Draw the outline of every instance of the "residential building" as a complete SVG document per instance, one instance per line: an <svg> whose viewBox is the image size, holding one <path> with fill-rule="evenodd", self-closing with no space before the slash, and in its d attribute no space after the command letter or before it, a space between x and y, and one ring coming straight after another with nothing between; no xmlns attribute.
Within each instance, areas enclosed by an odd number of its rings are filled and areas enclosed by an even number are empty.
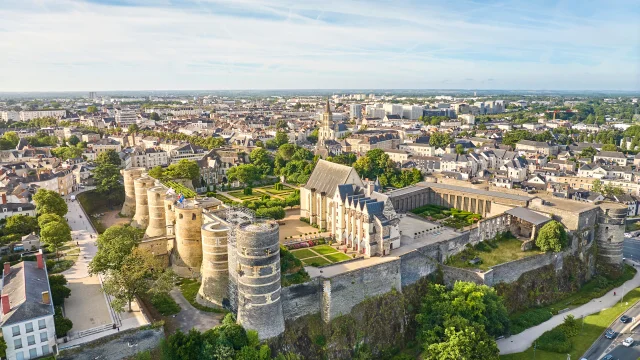
<svg viewBox="0 0 640 360"><path fill-rule="evenodd" d="M21 111L19 115L20 117L20 121L27 121L32 120L38 118L50 117L60 119L66 116L66 110L38 110L34 111Z"/></svg>
<svg viewBox="0 0 640 360"><path fill-rule="evenodd" d="M124 167L143 167L149 169L158 166L167 166L169 162L169 158L168 153L159 149L152 148L148 148L144 149L140 147L135 147L129 155L130 161L124 160L128 165Z"/></svg>
<svg viewBox="0 0 640 360"><path fill-rule="evenodd" d="M621 166L627 166L627 158L625 154L621 152L613 151L602 151L594 156L594 162L601 160L607 162L614 162Z"/></svg>
<svg viewBox="0 0 640 360"><path fill-rule="evenodd" d="M138 119L137 114L135 110L127 109L116 109L115 114L115 120L117 124L121 127L125 128L132 124L136 124Z"/></svg>
<svg viewBox="0 0 640 360"><path fill-rule="evenodd" d="M362 105L360 104L350 104L350 115L351 119L362 119Z"/></svg>
<svg viewBox="0 0 640 360"><path fill-rule="evenodd" d="M0 325L7 348L6 354L7 360L17 360L32 359L56 353L56 340L54 320L54 305L51 299L51 292L49 284L47 271L41 250L36 256L36 261L22 261L12 266L8 263L4 263L1 294L1 302L2 312Z"/></svg>
<svg viewBox="0 0 640 360"><path fill-rule="evenodd" d="M89 143L87 146L98 154L112 150L119 153L122 149L121 143L117 141L110 138L104 138L106 139L101 139L93 143Z"/></svg>

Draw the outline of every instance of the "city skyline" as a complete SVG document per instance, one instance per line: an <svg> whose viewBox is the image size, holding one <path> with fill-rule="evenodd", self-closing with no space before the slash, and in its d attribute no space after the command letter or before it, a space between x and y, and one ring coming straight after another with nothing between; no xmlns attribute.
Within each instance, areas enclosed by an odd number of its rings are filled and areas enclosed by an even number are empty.
<svg viewBox="0 0 640 360"><path fill-rule="evenodd" d="M4 76L0 91L173 90L316 89L348 88L433 89L640 90L640 30L634 21L640 11L631 1L582 3L575 1L500 2L482 3L457 1L444 7L433 2L370 2L271 1L186 1L108 0L40 2L35 0L9 1L0 10L0 50L4 55L0 61Z"/></svg>

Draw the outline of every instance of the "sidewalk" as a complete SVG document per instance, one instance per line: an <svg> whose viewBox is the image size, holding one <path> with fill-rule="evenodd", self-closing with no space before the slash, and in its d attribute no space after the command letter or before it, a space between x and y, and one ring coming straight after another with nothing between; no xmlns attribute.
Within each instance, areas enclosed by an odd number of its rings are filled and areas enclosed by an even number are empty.
<svg viewBox="0 0 640 360"><path fill-rule="evenodd" d="M564 313L555 316L543 323L528 329L518 334L496 341L501 355L522 352L532 346L533 342L545 332L552 329L561 324L567 315L573 315L576 319L593 314L611 307L617 302L621 301L621 296L640 286L640 271L638 271L633 278L625 283L621 286L612 290L600 298L594 299L588 303ZM632 264L631 260L626 260L627 264ZM616 297L612 294L616 292ZM640 264L636 262L636 265Z"/></svg>

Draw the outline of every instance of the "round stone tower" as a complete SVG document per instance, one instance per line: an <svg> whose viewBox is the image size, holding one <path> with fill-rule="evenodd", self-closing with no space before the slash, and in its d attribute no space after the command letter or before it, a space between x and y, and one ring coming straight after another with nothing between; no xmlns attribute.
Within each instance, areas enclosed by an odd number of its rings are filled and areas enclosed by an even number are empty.
<svg viewBox="0 0 640 360"><path fill-rule="evenodd" d="M281 283L279 241L279 229L276 222L269 221L250 224L239 225L236 231L238 298L238 309L237 322L246 328L257 331L260 339L268 339L279 335L284 332L284 320L281 299Z"/></svg>
<svg viewBox="0 0 640 360"><path fill-rule="evenodd" d="M200 303L206 306L229 307L228 287L229 279L228 262L227 241L229 228L217 222L202 226L202 249L203 255L201 271L201 285L196 300Z"/></svg>
<svg viewBox="0 0 640 360"><path fill-rule="evenodd" d="M149 237L166 236L166 225L164 203L166 188L162 186L155 186L147 190L147 196L149 216L149 222L145 234Z"/></svg>
<svg viewBox="0 0 640 360"><path fill-rule="evenodd" d="M202 262L202 241L201 237L202 217L202 208L192 201L185 200L184 204L175 206L175 239L174 260L176 260L176 265L189 267L191 271L199 272Z"/></svg>
<svg viewBox="0 0 640 360"><path fill-rule="evenodd" d="M622 267L622 255L625 226L625 220L627 216L627 207L620 204L608 203L601 203L597 219L598 226L597 231L598 261L603 264L613 265L617 267Z"/></svg>
<svg viewBox="0 0 640 360"><path fill-rule="evenodd" d="M135 212L136 206L135 194L134 183L134 179L139 178L144 173L145 169L143 168L130 168L121 170L124 180L125 195L125 199L121 213L122 215L127 216L133 216Z"/></svg>
<svg viewBox="0 0 640 360"><path fill-rule="evenodd" d="M135 195L136 205L136 209L135 214L132 220L132 226L140 229L144 229L148 226L149 218L148 203L147 190L155 185L155 180L149 176L143 175L143 176L134 180Z"/></svg>

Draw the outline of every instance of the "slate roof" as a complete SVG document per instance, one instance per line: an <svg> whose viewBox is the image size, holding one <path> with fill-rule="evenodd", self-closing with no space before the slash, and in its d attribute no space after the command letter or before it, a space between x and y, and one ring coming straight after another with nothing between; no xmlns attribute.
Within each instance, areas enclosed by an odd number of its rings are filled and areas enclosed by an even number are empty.
<svg viewBox="0 0 640 360"><path fill-rule="evenodd" d="M504 212L516 217L533 224L537 226L545 223L551 221L551 218L549 218L529 209L521 207L516 207Z"/></svg>
<svg viewBox="0 0 640 360"><path fill-rule="evenodd" d="M10 307L10 312L2 316L0 326L4 326L22 322L31 319L38 318L54 314L53 302L46 304L42 303L42 292L50 291L47 273L45 268L39 269L36 261L24 261L10 267L11 271L9 275L4 277L3 282L2 295L9 295Z"/></svg>
<svg viewBox="0 0 640 360"><path fill-rule="evenodd" d="M310 177L304 187L306 189L315 189L315 191L320 193L325 192L328 197L333 197L338 186L346 183L351 173L356 171L351 167L339 164L320 159Z"/></svg>

